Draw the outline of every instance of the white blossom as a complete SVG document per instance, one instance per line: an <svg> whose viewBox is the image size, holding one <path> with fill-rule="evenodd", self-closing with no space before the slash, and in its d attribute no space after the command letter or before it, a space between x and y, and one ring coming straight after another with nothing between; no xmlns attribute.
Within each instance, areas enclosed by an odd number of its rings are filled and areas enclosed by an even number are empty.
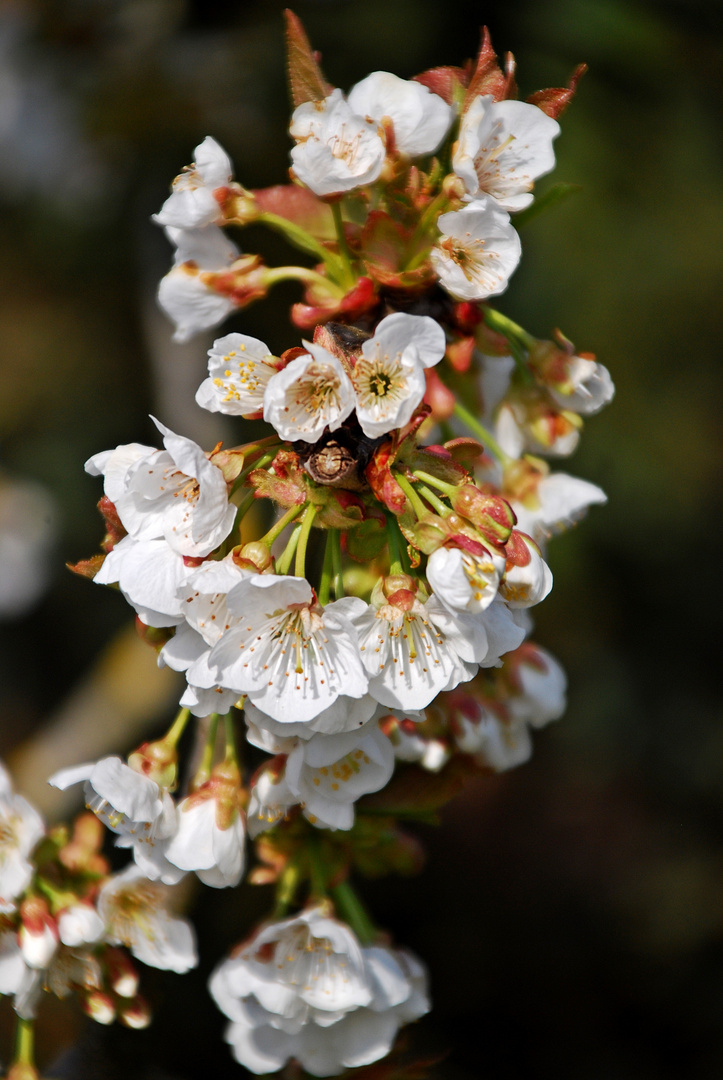
<svg viewBox="0 0 723 1080"><path fill-rule="evenodd" d="M430 555L427 565L427 578L436 595L445 607L452 611L480 612L489 606L496 596L505 566L505 554L484 549L482 554L477 554L454 547L440 547Z"/></svg>
<svg viewBox="0 0 723 1080"><path fill-rule="evenodd" d="M220 205L213 192L227 187L232 178L233 171L230 159L218 143L208 135L194 151L195 163L185 169L174 181L172 193L165 202L160 212L154 216L154 220L161 225L184 229L200 228L222 220Z"/></svg>
<svg viewBox="0 0 723 1080"><path fill-rule="evenodd" d="M201 385L196 394L196 401L201 407L211 411L257 419L263 414L264 394L268 381L279 371L279 360L271 354L267 345L259 339L238 333L233 333L215 341L209 353L208 377Z"/></svg>
<svg viewBox="0 0 723 1080"><path fill-rule="evenodd" d="M154 418L155 424L164 436L164 450L159 450L137 460L125 475L125 489L114 501L120 520L130 535L137 540L150 540L164 538L173 550L184 556L200 557L208 554L226 538L234 525L236 509L228 500L228 487L222 471L210 461L201 448L192 440L176 434Z"/></svg>
<svg viewBox="0 0 723 1080"><path fill-rule="evenodd" d="M472 678L488 650L486 634L480 621L467 614L449 612L434 596L424 603L407 590L401 590L405 595L395 594L386 602L368 605L356 618L363 661L369 676L369 692L381 705L402 709L422 709L442 691L452 689L461 682Z"/></svg>
<svg viewBox="0 0 723 1080"><path fill-rule="evenodd" d="M11 780L4 767L0 762L0 913L14 911L14 901L28 888L33 876L34 868L30 858L36 846L45 833L45 827L41 816L27 800L13 791Z"/></svg>
<svg viewBox="0 0 723 1080"><path fill-rule="evenodd" d="M455 114L454 109L424 85L413 80L404 80L389 72L378 71L372 73L352 88L348 96L349 105L355 113L369 120L381 122L386 116L393 122L395 148L401 153L413 157L427 155L435 152L449 130Z"/></svg>
<svg viewBox="0 0 723 1080"><path fill-rule="evenodd" d="M249 734L249 741L263 749L267 749L263 742L256 740L263 739L265 733L271 740L302 738L309 739L316 733L335 735L360 729L372 716L378 708L378 703L368 693L356 699L343 694L332 705L307 722L278 722L260 710L250 701L246 701L244 708L245 718L250 729L260 734L253 737ZM271 753L288 752L280 750L269 749Z"/></svg>
<svg viewBox="0 0 723 1080"><path fill-rule="evenodd" d="M280 722L308 722L336 703L340 695L359 699L367 692L367 677L359 658L357 633L350 620L365 604L356 598L344 598L322 608L314 600L311 588L306 579L290 576L254 575L231 589L226 600L228 610L240 620L228 629L210 652L207 661L201 660L188 670L189 683L200 686L218 685L246 695L263 712Z"/></svg>
<svg viewBox="0 0 723 1080"><path fill-rule="evenodd" d="M34 1019L37 1004L42 986L42 973L28 966L25 962L18 940L18 935L12 930L0 934L0 996L14 996L14 1008L18 1015L25 1019Z"/></svg>
<svg viewBox="0 0 723 1080"><path fill-rule="evenodd" d="M86 805L112 831L119 835L115 846L132 848L135 861L147 876L160 879L169 884L176 883L184 873L165 859L165 851L178 826L176 808L169 793L149 777L143 775L124 763L119 757L111 756L92 762L60 770L49 779L50 785L65 790L76 783L83 782Z"/></svg>
<svg viewBox="0 0 723 1080"><path fill-rule="evenodd" d="M501 716L491 709L479 705L476 713L473 717L457 711L452 720L451 727L457 747L464 753L474 756L478 763L499 772L521 765L531 757L532 743L527 723L521 719Z"/></svg>
<svg viewBox="0 0 723 1080"><path fill-rule="evenodd" d="M475 201L458 211L453 211L440 215L437 223L442 236L430 253L432 265L446 291L459 300L482 300L504 292L521 256L521 246L518 234L510 223L509 215L487 197Z"/></svg>
<svg viewBox="0 0 723 1080"><path fill-rule="evenodd" d="M377 723L372 721L359 730L339 735L316 734L310 741L299 740L287 758L285 780L290 791L303 806L305 815L313 824L333 829L349 830L354 822L354 801L363 795L381 789L391 777L394 767L394 753L390 741L381 731Z"/></svg>
<svg viewBox="0 0 723 1080"><path fill-rule="evenodd" d="M344 99L341 90L336 89L322 101L304 103L297 107L291 118L290 133L297 143L291 152L293 170L299 180L320 197L348 191L373 182L378 178L385 160L386 149L378 124L370 121L357 114Z"/></svg>
<svg viewBox="0 0 723 1080"><path fill-rule="evenodd" d="M264 420L271 424L283 440L302 440L313 443L319 439L327 427L332 431L336 430L351 413L355 406L354 388L340 361L320 345L304 342L308 352L296 358L268 381L264 396Z"/></svg>
<svg viewBox="0 0 723 1080"><path fill-rule="evenodd" d="M291 808L297 805L297 798L290 790L285 779L285 768L273 763L259 772L252 784L247 812L247 824L249 836L254 839L262 832L272 827L279 821L285 818Z"/></svg>
<svg viewBox="0 0 723 1080"><path fill-rule="evenodd" d="M453 170L464 181L468 196L474 199L486 194L494 198L500 207L508 211L518 211L529 205L533 199L531 192L535 180L553 169L555 164L552 142L560 132L560 125L535 105L514 100L494 101L491 96L478 96L462 118L458 142L455 146L452 161Z"/></svg>
<svg viewBox="0 0 723 1080"><path fill-rule="evenodd" d="M516 459L526 452L560 457L569 456L577 447L580 436L580 422L574 413L559 413L556 407L547 409L542 402L537 402L537 407L529 408L525 401L513 398L503 403L497 410L494 425L495 436L504 452Z"/></svg>
<svg viewBox="0 0 723 1080"><path fill-rule="evenodd" d="M62 944L71 947L76 947L87 944L92 944L100 940L104 931L104 924L97 911L91 904L78 902L60 911L57 917L59 939Z"/></svg>
<svg viewBox="0 0 723 1080"><path fill-rule="evenodd" d="M615 388L608 370L605 366L590 358L574 355L567 360L564 386L550 386L549 391L554 399L562 408L585 416L595 414L614 398Z"/></svg>
<svg viewBox="0 0 723 1080"><path fill-rule="evenodd" d="M132 865L110 878L101 887L98 897L98 910L105 923L107 941L112 944L125 945L137 959L150 966L179 973L185 973L197 964L197 957L194 932L188 920L172 916L164 907L168 891L162 885L145 877L141 869Z"/></svg>
<svg viewBox="0 0 723 1080"><path fill-rule="evenodd" d="M283 922L269 923L215 970L209 986L217 1005L232 1020L225 1035L237 1060L256 1075L278 1070L293 1056L314 1076L336 1076L345 1068L369 1064L386 1055L400 1026L417 1018L428 1010L425 972L418 960L408 952L374 945L362 948L351 930L317 906Z"/></svg>
<svg viewBox="0 0 723 1080"><path fill-rule="evenodd" d="M144 444L132 443L120 445L113 449L100 452L90 457L85 463L85 471L89 474L95 476L104 476L104 494L113 502L126 491L126 477L130 469L139 460L156 452L156 448Z"/></svg>
<svg viewBox="0 0 723 1080"><path fill-rule="evenodd" d="M517 528L533 537L538 543L544 543L552 536L567 529L584 516L589 506L607 502L607 496L598 486L588 481L561 473L550 473L541 477L535 486L520 499L511 494L507 497L517 517Z"/></svg>
<svg viewBox="0 0 723 1080"><path fill-rule="evenodd" d="M210 560L188 571L183 583L177 588L176 597L184 621L177 629L175 634L162 648L159 655L159 666L165 664L177 671L187 672L192 666L205 663L212 647L230 627L238 621L238 616L231 615L226 604L226 595L235 585L251 576L250 571L240 568L234 560L232 552L221 560ZM180 702L182 706L189 708L194 715L206 716L213 712L226 713L236 701L238 694L218 686L201 687L189 684Z"/></svg>
<svg viewBox="0 0 723 1080"><path fill-rule="evenodd" d="M424 369L438 363L444 355L446 344L444 331L436 321L427 316L417 316L396 312L382 319L371 338L364 342L360 357L355 364L352 377L356 399L356 414L363 431L371 439L406 425L421 402L426 388Z"/></svg>
<svg viewBox="0 0 723 1080"><path fill-rule="evenodd" d="M188 577L189 571L181 554L168 545L165 539L137 540L127 535L109 552L94 579L95 583L104 585L117 583L126 600L135 610L139 618L144 624L155 627L173 626L182 622L184 615L183 603L179 596L179 590Z"/></svg>
<svg viewBox="0 0 723 1080"><path fill-rule="evenodd" d="M161 280L158 290L158 303L177 328L172 339L183 343L202 331L215 327L231 314L237 306L231 297L212 288L206 276L228 271L240 253L237 247L229 240L218 226L209 225L200 229L186 229L166 228L166 234L176 247L173 267Z"/></svg>
<svg viewBox="0 0 723 1080"><path fill-rule="evenodd" d="M559 718L565 712L567 680L564 669L548 651L537 645L528 644L514 657L512 666L513 692L506 704L512 715L516 718L525 721L535 727L541 727L551 721Z"/></svg>
<svg viewBox="0 0 723 1080"><path fill-rule="evenodd" d="M204 884L217 888L237 885L241 880L244 864L245 821L238 805L238 785L224 784L219 777L213 775L210 780L178 803L178 828L166 851L166 858L184 871L194 871Z"/></svg>
<svg viewBox="0 0 723 1080"><path fill-rule="evenodd" d="M533 539L515 529L506 546L507 561L503 579L500 585L500 595L511 608L526 608L540 603L550 592L553 582L552 574Z"/></svg>

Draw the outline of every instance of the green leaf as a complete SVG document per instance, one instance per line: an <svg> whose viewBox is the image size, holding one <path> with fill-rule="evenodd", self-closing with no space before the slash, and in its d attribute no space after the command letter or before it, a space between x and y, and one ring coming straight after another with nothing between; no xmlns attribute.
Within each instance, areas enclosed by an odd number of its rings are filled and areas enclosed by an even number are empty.
<svg viewBox="0 0 723 1080"><path fill-rule="evenodd" d="M539 214L564 201L570 196L582 189L580 185L561 182L554 185L540 196L535 198L534 202L524 210L514 215L514 224L517 230Z"/></svg>

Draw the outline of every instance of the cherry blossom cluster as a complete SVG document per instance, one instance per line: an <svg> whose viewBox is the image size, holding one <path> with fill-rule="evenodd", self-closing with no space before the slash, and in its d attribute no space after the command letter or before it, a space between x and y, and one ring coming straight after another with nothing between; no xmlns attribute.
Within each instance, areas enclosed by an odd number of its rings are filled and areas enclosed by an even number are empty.
<svg viewBox="0 0 723 1080"><path fill-rule="evenodd" d="M117 1019L130 1028L143 1028L151 1021L148 1004L139 992L140 978L132 957L155 968L186 972L197 963L194 932L188 921L168 913L165 886L149 879L135 865L113 875L101 851L105 831L92 814L81 813L70 830L62 825L47 831L39 812L22 796L15 792L5 768L0 764L0 994L13 996L16 1013L26 1023L33 1019L44 990L63 998L75 993L84 1011L99 1023L108 1024Z"/></svg>
<svg viewBox="0 0 723 1080"><path fill-rule="evenodd" d="M296 330L279 356L260 339L235 330L214 341L196 403L230 422L265 421L267 434L207 451L154 418L162 446L126 444L93 455L85 468L104 483L99 506L107 526L101 553L74 566L77 572L121 591L162 664L184 675L178 715L165 736L132 752L62 770L49 781L61 790L82 783L86 805L133 860L120 875L97 874L40 887L44 864L27 861L45 831L34 811L14 832L4 888L10 914L0 970L1 990L22 999L21 974L57 991L59 959L70 948L87 996L107 994L101 950L124 945L141 961L181 972L196 962L189 926L158 907L157 896L190 872L215 889L241 882L276 883L277 908L214 970L209 989L229 1023L226 1037L237 1060L255 1074L274 1072L292 1060L317 1077L377 1061L391 1050L399 1028L429 1010L424 965L376 928L351 884L351 875L416 870L422 852L394 818L401 791L410 815L430 820L430 773L465 772L506 771L531 756L531 733L564 713L566 680L559 662L531 639L532 611L552 590L547 544L606 497L595 485L551 469L546 460L573 452L585 418L609 402L615 390L607 370L558 332L540 341L488 303L505 290L522 254L518 229L529 214L555 201L554 190L535 201L534 182L552 170L559 117L577 82L518 101L512 57L500 68L485 30L477 63L434 69L411 80L376 71L345 93L327 83L297 18L287 14L292 111L291 183L253 192L234 180L231 159L213 138L205 138L156 217L175 247L174 265L160 284L159 299L181 341L216 326L284 280L299 280L305 293L290 313ZM251 222L279 231L303 256L303 265L269 267L229 238ZM42 964L27 959L28 910L43 928ZM61 898L74 898L72 942L63 937ZM6 815L22 815L18 796L5 795Z"/></svg>

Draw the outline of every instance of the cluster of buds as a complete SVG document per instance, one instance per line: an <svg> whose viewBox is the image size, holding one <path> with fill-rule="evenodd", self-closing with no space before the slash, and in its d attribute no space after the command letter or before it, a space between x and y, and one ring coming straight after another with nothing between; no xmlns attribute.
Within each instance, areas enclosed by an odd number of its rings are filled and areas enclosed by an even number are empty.
<svg viewBox="0 0 723 1080"><path fill-rule="evenodd" d="M213 888L237 886L245 871L247 835L260 861L249 880L277 883L277 910L215 970L210 991L230 1022L227 1037L238 1060L254 1073L272 1072L291 1060L318 1077L374 1062L388 1053L399 1027L428 1011L422 962L390 944L371 922L349 880L351 871L378 875L397 863L412 871L421 861L415 843L398 829L394 811L403 790L407 816L429 816L424 776L462 769L506 770L530 757L530 730L562 715L566 676L548 652L529 641L530 610L551 592L547 541L605 497L597 486L550 470L543 458L572 452L582 420L610 400L614 391L607 370L556 333L554 342L537 340L488 303L504 291L522 253L517 226L533 204L534 182L554 167L553 140L582 68L569 85L518 101L512 57L499 67L486 30L476 64L430 70L407 82L386 71L373 73L345 94L327 83L297 18L288 13L291 90L291 184L251 192L234 180L230 158L211 137L204 139L157 216L177 251L158 294L180 341L211 328L282 280L300 281L306 292L290 313L303 337L276 356L265 342L237 331L215 340L196 402L208 411L269 424L265 437L207 451L154 419L164 447L128 444L95 454L85 467L104 484L102 553L76 565L78 573L121 590L159 661L186 676L178 715L165 737L133 752L63 770L50 779L60 789L83 782L87 806L134 857L124 872L83 886L75 904L86 904L106 953L104 983L95 987L89 1012L131 1020L111 971L122 944L139 960L181 972L196 960L190 928L158 907L160 892L191 872ZM50 971L62 930L47 888L12 901L22 963ZM269 268L226 236L250 223L268 225L316 263ZM178 743L195 724L195 769L179 769ZM76 932L76 947L96 959L97 947ZM192 776L181 797L176 791L179 774Z"/></svg>

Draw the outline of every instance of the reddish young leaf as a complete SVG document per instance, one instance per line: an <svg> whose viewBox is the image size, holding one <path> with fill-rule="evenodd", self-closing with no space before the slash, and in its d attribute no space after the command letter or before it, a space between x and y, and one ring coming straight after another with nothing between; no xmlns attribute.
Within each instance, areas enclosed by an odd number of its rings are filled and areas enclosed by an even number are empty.
<svg viewBox="0 0 723 1080"><path fill-rule="evenodd" d="M463 114L468 110L475 98L481 95L492 95L495 100L503 100L508 84L505 75L497 63L497 58L492 45L488 27L483 27L482 40L475 69L468 86L462 110Z"/></svg>
<svg viewBox="0 0 723 1080"><path fill-rule="evenodd" d="M331 93L332 87L327 83L319 66L316 55L312 49L300 19L290 9L285 10L286 29L287 67L290 95L294 108L308 101L322 100Z"/></svg>
<svg viewBox="0 0 723 1080"><path fill-rule="evenodd" d="M539 91L531 95L527 100L531 104L536 105L545 113L554 119L558 118L571 102L580 80L588 69L586 64L581 64L576 68L571 77L567 88L550 88Z"/></svg>
<svg viewBox="0 0 723 1080"><path fill-rule="evenodd" d="M257 209L262 212L274 214L302 227L318 240L333 240L336 234L331 208L307 189L294 184L281 184L252 191Z"/></svg>
<svg viewBox="0 0 723 1080"><path fill-rule="evenodd" d="M441 97L450 105L461 99L469 82L469 72L463 68L448 66L443 66L431 69L413 77L413 80L425 85L431 91Z"/></svg>
<svg viewBox="0 0 723 1080"><path fill-rule="evenodd" d="M106 556L102 554L98 554L88 559L81 560L75 564L66 563L67 568L72 572L80 576L93 580L103 564Z"/></svg>
<svg viewBox="0 0 723 1080"><path fill-rule="evenodd" d="M366 477L376 497L391 511L396 515L400 515L404 510L406 503L406 496L391 472L391 466L396 456L396 445L395 440L388 440L377 449L365 471Z"/></svg>

